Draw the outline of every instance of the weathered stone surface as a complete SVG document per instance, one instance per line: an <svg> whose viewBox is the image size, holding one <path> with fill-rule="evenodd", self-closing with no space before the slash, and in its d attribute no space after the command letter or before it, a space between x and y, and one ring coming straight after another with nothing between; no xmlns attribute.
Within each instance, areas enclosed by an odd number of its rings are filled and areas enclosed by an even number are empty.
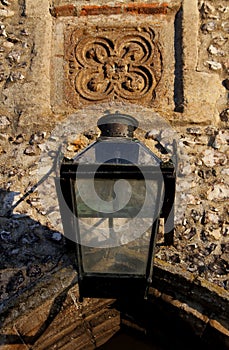
<svg viewBox="0 0 229 350"><path fill-rule="evenodd" d="M226 64L227 60L226 56L227 46L223 52L224 45L228 45L228 36L225 32L222 34L217 21L224 19L225 13L220 11L220 5L225 2L219 1L217 6L213 5L214 11L210 9L208 2L200 2L199 9L197 1L183 1L183 32L184 38L183 42L184 68L184 102L186 109L187 120L198 122L209 122L213 119L217 120L221 107L221 100L223 95L225 104L226 100L225 92L222 86L222 79L225 74ZM199 37L199 24L198 26L199 12L202 17L202 23L200 24L203 34ZM198 41L201 40L202 49L198 52ZM208 44L211 37L212 43ZM220 74L213 74L217 71ZM213 70L211 75L209 70Z"/></svg>
<svg viewBox="0 0 229 350"><path fill-rule="evenodd" d="M53 87L53 105L56 112L60 113L61 109L66 108L66 97L69 109L72 105L75 109L81 106L115 100L147 105L152 105L156 97L158 102L154 105L163 105L168 109L168 102L173 105L173 96L166 86L174 84L173 77L170 72L174 70L174 63L166 54L175 48L171 45L174 36L173 23L179 3L175 3L162 22L158 16L152 17L142 14L127 16L123 23L123 15L115 14L110 16L109 26L106 21L100 22L100 14L86 17L87 12L78 18L71 17L70 23L65 17L57 17L54 34L53 79L55 83ZM157 5L143 4L138 8L157 8ZM96 6L91 6L91 10L100 11L104 7ZM164 73L163 75L164 83L160 83L162 68ZM100 38L97 44L95 38ZM127 5L130 10L132 5ZM171 41L166 39L171 36ZM92 72L90 66L94 67ZM160 35L160 44L158 40Z"/></svg>
<svg viewBox="0 0 229 350"><path fill-rule="evenodd" d="M0 143L1 185L0 206L1 280L1 306L3 326L2 350L27 349L68 348L67 342L71 339L73 349L93 348L100 345L120 328L119 313L101 301L85 300L83 306L79 304L77 287L70 284L76 275L65 249L64 240L57 227L50 224L49 215L60 221L55 206L55 198L50 198L50 212L44 209L37 191L38 167L42 176L50 173L50 163L40 162L45 153L49 157L48 139L56 124L88 104L88 95L76 98L76 94L82 91L82 83L76 83L79 72L90 68L97 59L96 71L90 72L90 77L99 72L100 76L86 85L86 91L98 95L92 102L94 113L89 115L86 110L78 114L78 131L73 130L66 144L70 156L81 150L96 137L95 127L97 119L104 111L104 106L100 106L104 77L113 87L109 109L115 100L131 103L128 112L139 111L134 104L150 107L172 125L179 141L178 146L182 161L179 165L176 198L176 221L174 246L164 247L162 230L155 250L156 258L155 283L158 289L153 292L159 300L166 302L166 312L172 307L193 326L194 331L210 344L220 342L222 349L227 348L228 330L228 222L228 119L229 115L228 102L228 4L226 0L202 1L152 1L111 3L107 0L96 3L67 0L11 1L3 0L0 7ZM170 151L168 130L160 130L160 125L152 125L151 113L145 114L143 119L141 139L160 156L160 143ZM105 62L92 37L107 41L104 50L108 48ZM120 51L119 42L126 32L131 38L130 46L125 45L125 55ZM85 45L75 54L78 43L85 44L85 39L90 41L91 52L85 51ZM154 51L154 60L141 62ZM143 73L140 79L136 78L135 71ZM144 85L149 88L145 94ZM66 96L66 85L69 89Z"/></svg>
<svg viewBox="0 0 229 350"><path fill-rule="evenodd" d="M88 33L85 34L85 29L74 29L68 34L70 40L66 40L66 59L68 63L68 75L66 78L69 82L66 93L69 97L67 101L75 106L82 104L110 101L114 99L122 101L124 100L135 103L150 103L153 99L154 92L161 78L162 63L160 58L161 54L157 46L154 42L155 34L153 28L142 27L137 29L133 28L120 28L110 27L99 28L87 27Z"/></svg>

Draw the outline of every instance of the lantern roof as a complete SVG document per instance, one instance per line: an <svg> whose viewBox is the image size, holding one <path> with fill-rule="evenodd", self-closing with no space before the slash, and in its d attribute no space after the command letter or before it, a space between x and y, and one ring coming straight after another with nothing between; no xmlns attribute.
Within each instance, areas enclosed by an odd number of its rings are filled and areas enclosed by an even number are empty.
<svg viewBox="0 0 229 350"><path fill-rule="evenodd" d="M97 140L84 150L76 155L73 160L73 163L86 164L102 164L106 163L113 164L124 164L155 166L160 166L162 160L157 156L133 135L138 126L138 121L130 115L122 114L117 112L115 113L102 116L98 121L97 125L101 131L100 137Z"/></svg>
<svg viewBox="0 0 229 350"><path fill-rule="evenodd" d="M141 142L137 139L131 139L116 137L111 137L106 139L100 138L84 150L76 155L73 160L73 165L74 163L85 164L102 164L106 163L113 164L132 164L137 166L139 165L156 166L160 166L162 160L158 157L151 151Z"/></svg>

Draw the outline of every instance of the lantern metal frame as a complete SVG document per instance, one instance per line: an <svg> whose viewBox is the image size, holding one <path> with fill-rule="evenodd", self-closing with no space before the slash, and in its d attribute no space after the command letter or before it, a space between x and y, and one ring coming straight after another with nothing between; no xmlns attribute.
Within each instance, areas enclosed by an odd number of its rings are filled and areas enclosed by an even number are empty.
<svg viewBox="0 0 229 350"><path fill-rule="evenodd" d="M175 185L176 179L175 168L172 161L166 162L160 161L160 166L127 164L111 164L107 163L98 165L99 164L79 164L72 159L63 158L60 170L60 178L56 178L56 185L64 231L68 233L67 236L72 238L71 245L74 245L80 297L81 301L83 297L106 298L117 298L119 299L128 297L141 298L147 298L148 290L152 283L153 265L154 250L159 224L159 219L163 217L165 223L164 227L166 231L164 245L173 244L174 210ZM162 176L164 188L164 198L162 206L151 226L151 236L149 242L148 255L145 274L111 273L85 272L83 268L82 255L79 230L77 205L74 190L75 182L80 178L121 179L158 179L159 171ZM108 218L109 214L100 212L98 216ZM115 218L115 212L111 215Z"/></svg>

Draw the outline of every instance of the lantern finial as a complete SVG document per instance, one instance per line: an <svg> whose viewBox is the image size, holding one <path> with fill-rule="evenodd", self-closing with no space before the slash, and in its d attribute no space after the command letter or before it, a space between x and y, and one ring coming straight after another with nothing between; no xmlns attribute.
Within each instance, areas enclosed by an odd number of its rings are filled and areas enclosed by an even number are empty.
<svg viewBox="0 0 229 350"><path fill-rule="evenodd" d="M104 137L128 137L132 138L134 130L138 127L138 121L133 117L129 115L119 113L117 110L114 114L107 114L103 116L99 119L97 124L99 128L101 131L101 136Z"/></svg>

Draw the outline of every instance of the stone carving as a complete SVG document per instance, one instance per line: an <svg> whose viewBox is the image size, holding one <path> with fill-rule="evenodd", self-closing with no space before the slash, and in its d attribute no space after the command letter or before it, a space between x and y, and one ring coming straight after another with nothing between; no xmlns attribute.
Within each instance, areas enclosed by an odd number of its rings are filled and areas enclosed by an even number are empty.
<svg viewBox="0 0 229 350"><path fill-rule="evenodd" d="M81 102L87 103L94 102L92 103L116 99L141 104L148 103L155 98L155 89L161 77L161 73L162 65L160 52L157 45L154 41L155 36L153 30L149 28L121 28L117 29L101 28L91 29L89 34L82 33L82 30L74 30L66 42L66 59L68 67L68 79L67 97L73 105L77 105Z"/></svg>

